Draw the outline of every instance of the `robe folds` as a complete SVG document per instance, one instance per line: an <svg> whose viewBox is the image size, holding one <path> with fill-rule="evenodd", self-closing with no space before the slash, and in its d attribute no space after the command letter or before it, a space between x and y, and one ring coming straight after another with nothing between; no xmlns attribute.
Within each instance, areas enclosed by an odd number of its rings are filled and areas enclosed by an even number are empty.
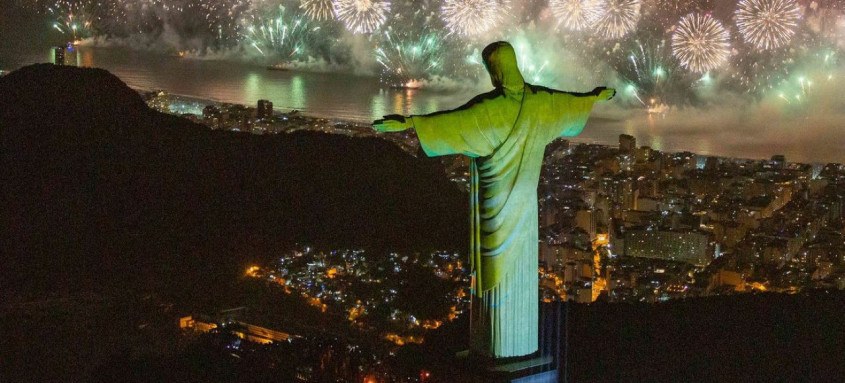
<svg viewBox="0 0 845 383"><path fill-rule="evenodd" d="M497 358L531 354L538 349L538 213L537 188L546 145L560 136L575 136L582 131L597 96L593 93L569 93L524 83L512 52L493 52L486 63L496 89L476 97L465 105L454 110L410 117L423 149L428 156L460 154L470 157L470 258L474 282L471 327L471 351Z"/></svg>
<svg viewBox="0 0 845 383"><path fill-rule="evenodd" d="M450 112L412 118L423 149L428 156L462 154L470 157L470 258L475 284L473 288L473 297L487 303L472 309L490 311L488 325L492 333L484 343L498 340L487 353L497 357L525 355L537 350L538 272L538 213L537 188L546 145L559 136L575 136L583 129L595 98L591 95L579 95L554 91L544 88L526 85L523 92L511 94L495 91L475 99L473 104ZM520 348L519 343L529 343Z"/></svg>

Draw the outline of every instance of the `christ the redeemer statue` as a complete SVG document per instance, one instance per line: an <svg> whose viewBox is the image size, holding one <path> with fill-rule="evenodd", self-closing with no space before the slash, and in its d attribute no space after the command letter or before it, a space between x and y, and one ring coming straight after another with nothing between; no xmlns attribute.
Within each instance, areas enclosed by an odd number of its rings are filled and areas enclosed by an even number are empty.
<svg viewBox="0 0 845 383"><path fill-rule="evenodd" d="M409 117L393 115L374 122L373 127L380 132L395 132L412 128L416 130L422 148L428 156L460 154L470 157L470 220L470 253L472 272L471 342L470 351L475 355L496 358L528 355L538 350L538 213L537 188L546 145L558 137L577 135L582 131L595 101L610 100L615 94L615 90L601 87L587 93L570 93L525 83L518 67L514 50L508 42L496 42L483 49L483 59L495 89L475 97L466 104L454 110Z"/></svg>

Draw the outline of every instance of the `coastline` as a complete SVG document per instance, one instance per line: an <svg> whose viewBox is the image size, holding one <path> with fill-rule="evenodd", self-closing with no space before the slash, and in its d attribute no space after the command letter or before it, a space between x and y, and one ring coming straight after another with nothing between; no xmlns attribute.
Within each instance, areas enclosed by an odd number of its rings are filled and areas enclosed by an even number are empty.
<svg viewBox="0 0 845 383"><path fill-rule="evenodd" d="M371 130L370 125L371 121L366 121L358 119L347 119L334 116L321 115L304 110L292 109L285 112L278 108L274 108L274 114L285 116L295 116L300 119L307 120L313 126L339 125L347 128L342 132L323 129L309 129L308 125L296 130L317 130L331 134L344 134L349 135L349 131L356 131L361 134L355 137L367 136L372 137L378 137L398 144L403 141L408 139L407 134L399 135L400 138L377 134ZM254 107L250 105L233 103L217 100L213 98L171 93L165 89L146 89L138 87L130 87L140 94L162 90L170 97L188 102L195 103L199 109L200 113L182 113L172 112L170 113L179 116L190 114L202 119L201 108L207 105L213 105L217 106L230 105L245 107ZM663 149L657 151L668 154L692 153L697 156L711 157L725 160L747 162L770 160L766 158L739 157L723 155L704 154L692 150L674 149ZM577 137L567 137L566 140L574 144L594 145L606 147L618 147L618 143L579 136ZM789 163L804 165L828 163L819 161L813 162L789 161ZM407 145L399 145L408 150Z"/></svg>
<svg viewBox="0 0 845 383"><path fill-rule="evenodd" d="M166 92L168 96L182 99L199 104L206 105L236 105L246 107L252 107L252 105L234 103L218 100L213 98L182 94L172 93L166 89L149 89L129 86L131 89L142 95L149 92L162 91ZM370 121L351 119L346 119L338 117L322 115L311 113L306 110L292 109L286 112L282 112L279 108L274 108L274 113L279 114L288 114L295 111L298 116L313 120L326 120L334 123L347 124L362 127L369 127ZM191 113L187 114L194 114L201 117L201 114ZM171 113L177 115L181 113Z"/></svg>

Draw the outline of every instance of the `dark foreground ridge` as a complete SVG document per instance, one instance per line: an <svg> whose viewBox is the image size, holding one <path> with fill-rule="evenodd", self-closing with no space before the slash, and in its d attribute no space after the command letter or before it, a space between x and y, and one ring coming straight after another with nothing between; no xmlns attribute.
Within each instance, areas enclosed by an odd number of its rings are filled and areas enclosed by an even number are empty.
<svg viewBox="0 0 845 383"><path fill-rule="evenodd" d="M465 199L429 159L414 159L385 141L303 132L287 135L262 136L216 131L148 109L137 94L104 70L37 65L27 67L0 79L0 126L2 130L2 183L3 237L7 246L4 256L15 264L66 270L62 277L72 279L91 271L139 271L139 263L160 263L171 257L186 257L195 249L218 245L234 246L243 242L299 242L331 247L355 247L421 250L425 248L462 249L465 238Z"/></svg>
<svg viewBox="0 0 845 383"><path fill-rule="evenodd" d="M23 68L0 79L0 232L3 266L0 270L0 300L9 303L1 319L4 334L15 334L3 354L18 353L18 358L6 359L0 366L65 380L78 380L79 367L100 363L96 358L112 349L131 348L121 326L138 326L135 297L155 296L186 311L205 308L202 304L221 299L251 261L275 257L286 247L300 242L324 247L407 251L464 250L467 230L465 197L446 177L437 160L414 158L386 141L305 132L265 136L211 130L186 120L150 110L135 91L106 71L39 64ZM60 315L44 314L50 309L32 308L42 303L74 306ZM101 309L114 299L119 300L101 314L75 308L93 306ZM89 326L89 330L50 330L55 326ZM115 322L99 322L113 315ZM94 338L78 345L79 338Z"/></svg>
<svg viewBox="0 0 845 383"><path fill-rule="evenodd" d="M570 312L569 381L583 382L716 382L782 381L787 382L829 382L845 380L845 364L841 361L845 348L845 291L811 290L794 295L771 293L708 297L666 302L662 304L594 304L577 306Z"/></svg>
<svg viewBox="0 0 845 383"><path fill-rule="evenodd" d="M547 355L560 355L557 364L560 382L845 382L845 364L841 361L845 348L845 290L809 290L798 294L764 293L693 298L662 303L611 303L597 302L590 304L569 303L568 314L561 302L542 304L541 349ZM444 382L471 381L473 366L460 363L451 355L464 349L468 338L466 332L467 318L462 317L461 322L448 325L427 338L426 344L405 347L398 356L422 365L441 366L432 373Z"/></svg>

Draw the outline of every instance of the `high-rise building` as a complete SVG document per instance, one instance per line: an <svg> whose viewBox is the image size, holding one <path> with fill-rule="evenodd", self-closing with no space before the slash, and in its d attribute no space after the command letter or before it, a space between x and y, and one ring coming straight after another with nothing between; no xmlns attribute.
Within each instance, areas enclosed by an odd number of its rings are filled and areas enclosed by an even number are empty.
<svg viewBox="0 0 845 383"><path fill-rule="evenodd" d="M65 48L61 46L58 46L54 48L54 64L57 65L65 65Z"/></svg>
<svg viewBox="0 0 845 383"><path fill-rule="evenodd" d="M651 160L652 153L652 149L646 145L641 147L634 150L634 154L635 162L640 164L648 162Z"/></svg>
<svg viewBox="0 0 845 383"><path fill-rule="evenodd" d="M635 179L627 178L619 181L617 192L618 194L616 200L620 205L621 208L625 210L637 210L637 200L639 197L639 190Z"/></svg>
<svg viewBox="0 0 845 383"><path fill-rule="evenodd" d="M786 164L786 160L784 155L773 155L771 158L771 164L773 168L778 169L784 169Z"/></svg>
<svg viewBox="0 0 845 383"><path fill-rule="evenodd" d="M621 152L632 153L636 148L636 140L633 136L625 134L621 134L619 137L619 148Z"/></svg>
<svg viewBox="0 0 845 383"><path fill-rule="evenodd" d="M575 226L585 231L588 235L591 241L595 240L597 232L597 217L595 211L591 210L580 210L576 212L575 219Z"/></svg>
<svg viewBox="0 0 845 383"><path fill-rule="evenodd" d="M262 99L263 100L258 100L257 107L257 113L256 117L259 119L269 118L273 116L273 104L271 101Z"/></svg>
<svg viewBox="0 0 845 383"><path fill-rule="evenodd" d="M719 157L715 157L711 156L710 157L706 157L705 163L704 170L707 171L713 172L718 171L720 163Z"/></svg>

